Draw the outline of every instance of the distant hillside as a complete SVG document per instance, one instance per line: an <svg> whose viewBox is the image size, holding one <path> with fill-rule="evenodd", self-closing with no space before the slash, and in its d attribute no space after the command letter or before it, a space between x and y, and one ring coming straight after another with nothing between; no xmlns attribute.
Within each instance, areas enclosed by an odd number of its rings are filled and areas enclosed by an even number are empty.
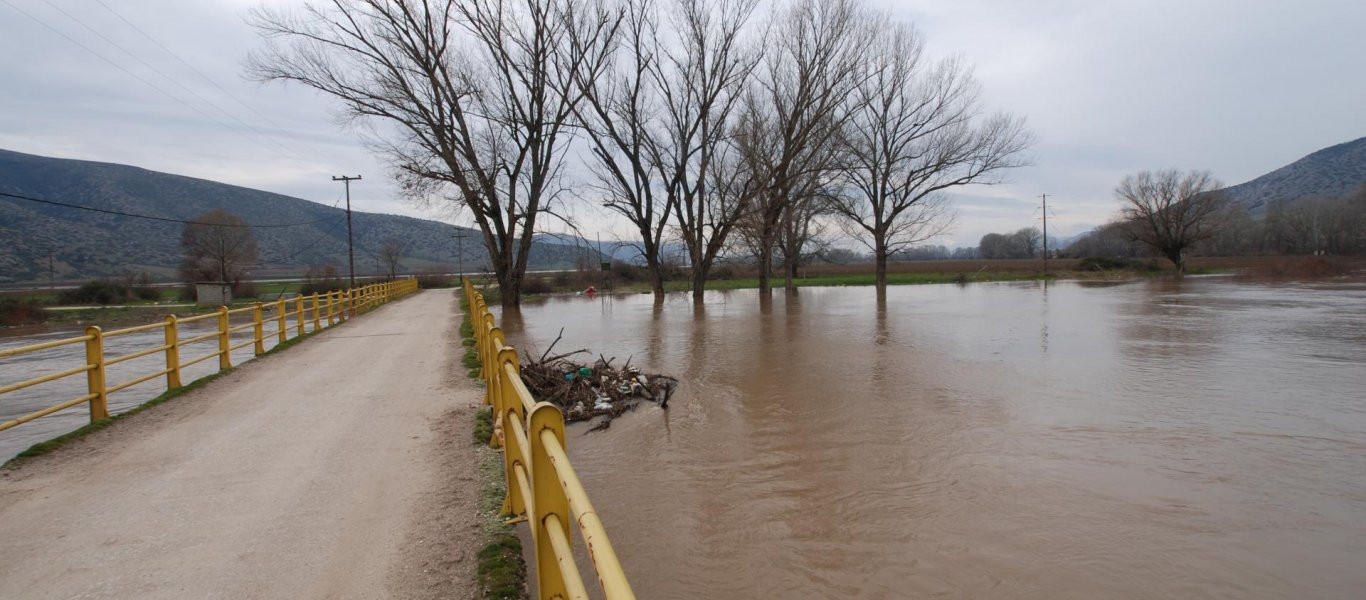
<svg viewBox="0 0 1366 600"><path fill-rule="evenodd" d="M0 191L123 212L187 220L219 207L253 224L309 223L300 227L254 228L262 264L251 272L256 277L299 274L309 266L333 262L344 270L347 259L345 210L301 199L242 187L115 164L43 157L0 150ZM173 278L180 258L179 240L183 225L99 213L0 197L0 282L46 281L51 257L58 279L80 279L144 272L166 279ZM457 262L456 226L403 216L353 212L357 273L379 272L378 249L389 239L401 240L404 245L402 268L409 272L431 269L454 270ZM532 269L569 267L587 250L540 239L534 244L530 262ZM489 265L479 232L464 228L463 252L466 269Z"/></svg>
<svg viewBox="0 0 1366 600"><path fill-rule="evenodd" d="M1366 183L1366 136L1356 140L1319 150L1291 164L1244 183L1226 188L1225 192L1236 202L1246 206L1253 214L1262 215L1272 202L1289 201L1307 197L1340 197L1352 192Z"/></svg>

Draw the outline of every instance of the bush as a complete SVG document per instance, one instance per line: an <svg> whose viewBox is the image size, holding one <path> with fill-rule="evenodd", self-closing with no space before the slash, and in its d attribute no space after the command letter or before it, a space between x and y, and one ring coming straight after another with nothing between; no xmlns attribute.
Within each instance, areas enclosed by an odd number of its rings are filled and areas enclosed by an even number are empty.
<svg viewBox="0 0 1366 600"><path fill-rule="evenodd" d="M62 291L58 296L58 302L65 304L113 304L127 301L133 297L129 287L118 282L100 279L88 282L74 289Z"/></svg>
<svg viewBox="0 0 1366 600"><path fill-rule="evenodd" d="M552 292L553 289L549 281L542 277L528 276L522 283L521 293L526 294L544 294Z"/></svg>
<svg viewBox="0 0 1366 600"><path fill-rule="evenodd" d="M1128 258L1101 256L1094 256L1092 257L1087 257L1078 262L1076 269L1082 271L1136 270L1143 270L1146 266L1138 260Z"/></svg>
<svg viewBox="0 0 1366 600"><path fill-rule="evenodd" d="M0 325L12 326L42 323L46 317L46 312L41 301L31 298L0 297Z"/></svg>
<svg viewBox="0 0 1366 600"><path fill-rule="evenodd" d="M420 288L425 289L449 288L458 286L458 279L452 276L432 271L416 274L416 279Z"/></svg>

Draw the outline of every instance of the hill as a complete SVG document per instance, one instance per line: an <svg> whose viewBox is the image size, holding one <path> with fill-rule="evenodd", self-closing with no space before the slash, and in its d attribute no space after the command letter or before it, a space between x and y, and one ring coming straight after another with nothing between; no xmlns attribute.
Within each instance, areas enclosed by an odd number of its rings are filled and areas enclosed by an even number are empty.
<svg viewBox="0 0 1366 600"><path fill-rule="evenodd" d="M347 259L345 210L284 195L124 165L45 157L0 150L0 191L121 212L188 220L215 208L229 211L252 225L301 224L293 227L253 228L260 252L260 266L252 271L252 277L297 275L312 265L333 263L344 269ZM47 281L50 260L58 279L82 279L145 272L162 279L173 279L180 259L179 241L183 225L36 203L0 196L0 282ZM353 212L357 274L380 272L378 250L388 240L400 240L404 247L402 265L404 271L455 270L459 247L468 271L488 265L487 254L478 231L422 219L384 214ZM536 241L529 261L532 269L571 267L585 250L547 240ZM458 230L465 236L457 248Z"/></svg>
<svg viewBox="0 0 1366 600"><path fill-rule="evenodd" d="M1244 183L1224 189L1233 201L1245 206L1255 215L1263 215L1270 204L1280 201L1292 201L1303 198L1338 198L1350 193L1366 183L1366 137L1319 150L1288 165Z"/></svg>

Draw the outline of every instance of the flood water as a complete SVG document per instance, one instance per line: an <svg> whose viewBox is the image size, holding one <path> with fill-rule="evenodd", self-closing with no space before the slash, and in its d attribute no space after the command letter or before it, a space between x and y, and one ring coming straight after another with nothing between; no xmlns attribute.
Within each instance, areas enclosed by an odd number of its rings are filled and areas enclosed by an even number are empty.
<svg viewBox="0 0 1366 600"><path fill-rule="evenodd" d="M90 422L88 404L81 404L0 432L0 464L28 447L79 428ZM0 423L88 394L88 386L85 374L79 374L0 395ZM12 384L85 364L85 344L79 343L0 359L0 385ZM160 377L117 391L108 397L109 414L120 414L166 392L166 377ZM165 368L165 354L159 352L106 367L106 383L109 388ZM104 339L105 359L129 354L165 344L164 330L157 329ZM37 333L18 330L0 338L0 350L85 335L83 328L55 328ZM181 375L183 385L219 371L219 363L217 357L182 368ZM180 347L180 358L183 363L218 350L216 337ZM182 341L217 330L216 320L208 320L181 324L178 336ZM249 345L231 352L233 366L238 366L254 357L254 349ZM272 323L267 325L263 345L266 350L273 348L278 340L273 333L277 330ZM254 332L246 330L232 333L232 344L236 345L253 338ZM295 336L294 321L290 321L289 337ZM308 332L313 330L311 320L306 325ZM110 326L106 331L123 328Z"/></svg>
<svg viewBox="0 0 1366 600"><path fill-rule="evenodd" d="M762 306L753 290L710 294L701 308L680 294L655 307L649 295L597 299L559 298L501 317L511 342L543 346L565 328L557 352L584 347L684 381L667 411L645 405L598 434L571 427L569 450L640 598L1360 598L1366 596L1366 280L1261 285L1217 277L1114 284L1016 283L892 287L881 304L871 288L806 288Z"/></svg>

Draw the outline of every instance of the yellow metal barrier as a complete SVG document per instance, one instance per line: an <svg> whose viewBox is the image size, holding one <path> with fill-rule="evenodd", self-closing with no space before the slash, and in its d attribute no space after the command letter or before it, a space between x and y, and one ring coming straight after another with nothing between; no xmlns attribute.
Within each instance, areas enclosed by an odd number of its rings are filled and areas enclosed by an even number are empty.
<svg viewBox="0 0 1366 600"><path fill-rule="evenodd" d="M89 326L82 336L0 350L0 359L78 344L85 345L85 364L0 387L0 398L9 393L82 373L86 374L88 394L0 423L1 431L83 403L88 403L91 422L109 418L107 398L111 394L165 375L167 390L181 387L181 369L217 357L220 371L232 368L231 351L253 345L255 355L263 354L266 329L273 319L279 342L287 341L288 333L286 300L280 299L275 302L234 309L220 306L217 311L185 318L168 315L161 322L104 332L99 326ZM401 280L367 285L356 289L311 296L313 332L347 320L359 312L415 292L419 289L416 280ZM106 357L104 350L105 339L158 329L164 330L164 344L143 349L122 356ZM105 378L108 366L164 352L165 368L110 386ZM208 333L183 339L178 332L181 324L212 320L216 320L216 329ZM181 360L180 349L186 346L215 339L218 345L214 351L185 361ZM304 296L298 296L294 306L296 337L307 333ZM233 345L233 333L252 331L252 339ZM250 322L233 325L232 317L249 314ZM359 307L353 302L357 298L367 298L365 306ZM324 323L320 317L324 309L328 317ZM341 319L333 319L340 310ZM268 311L274 311L274 315L266 317Z"/></svg>
<svg viewBox="0 0 1366 600"><path fill-rule="evenodd" d="M551 403L535 401L522 380L516 351L504 344L504 337L482 295L465 279L464 292L481 367L480 377L486 384L485 403L491 405L494 415L494 434L489 445L503 448L508 495L503 508L504 515L524 515L529 525L534 546L538 599L588 598L573 556L570 524L576 524L607 600L634 600L634 594L603 527L565 452L564 418L560 409Z"/></svg>

